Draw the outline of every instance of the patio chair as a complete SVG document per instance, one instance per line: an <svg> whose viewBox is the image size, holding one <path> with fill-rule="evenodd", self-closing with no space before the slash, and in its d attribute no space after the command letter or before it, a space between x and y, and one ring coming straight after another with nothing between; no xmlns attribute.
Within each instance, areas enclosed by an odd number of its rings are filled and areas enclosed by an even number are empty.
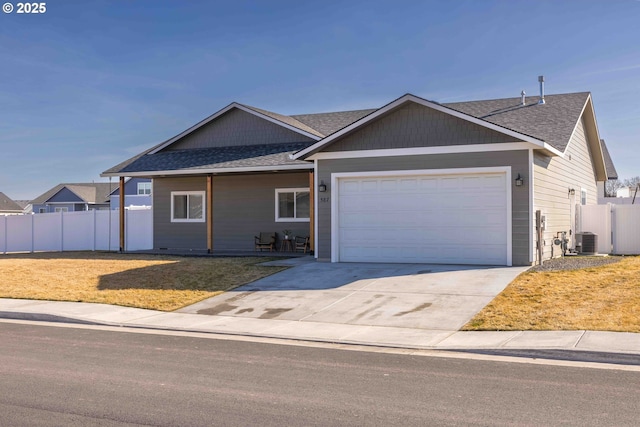
<svg viewBox="0 0 640 427"><path fill-rule="evenodd" d="M299 236L295 236L294 241L294 251L297 252L300 250L305 253L306 253L309 248L309 237Z"/></svg>
<svg viewBox="0 0 640 427"><path fill-rule="evenodd" d="M254 236L255 246L256 252L259 248L261 252L264 249L269 249L270 252L275 249L276 233L274 232L260 232L258 236Z"/></svg>

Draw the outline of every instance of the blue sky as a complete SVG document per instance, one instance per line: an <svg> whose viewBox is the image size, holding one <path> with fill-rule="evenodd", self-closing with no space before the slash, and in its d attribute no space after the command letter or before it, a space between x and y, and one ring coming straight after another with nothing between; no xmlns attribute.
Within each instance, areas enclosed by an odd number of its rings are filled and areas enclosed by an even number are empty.
<svg viewBox="0 0 640 427"><path fill-rule="evenodd" d="M47 1L44 15L0 14L0 191L15 199L32 199L61 182L98 182L100 172L176 134L236 100L285 115L379 107L408 92L438 102L517 97L523 89L530 95L539 94L537 76L544 73L546 93L592 92L601 137L606 140L621 179L640 175L640 0L563 0L321 1L85 1Z"/></svg>

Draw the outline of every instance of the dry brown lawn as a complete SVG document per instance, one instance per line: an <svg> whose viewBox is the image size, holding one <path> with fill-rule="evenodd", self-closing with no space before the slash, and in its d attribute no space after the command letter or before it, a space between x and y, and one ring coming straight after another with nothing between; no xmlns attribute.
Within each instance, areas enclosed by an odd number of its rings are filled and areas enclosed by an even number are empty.
<svg viewBox="0 0 640 427"><path fill-rule="evenodd" d="M0 256L0 298L34 299L102 303L141 308L169 311L175 310L282 270L285 267L269 267L257 265L270 259L259 257L220 258L164 256L91 252L68 252L62 253L10 254Z"/></svg>
<svg viewBox="0 0 640 427"><path fill-rule="evenodd" d="M565 271L539 272L526 272L517 277L507 288L465 326L462 330L586 330L640 332L640 257L625 257L622 261L604 266Z"/></svg>

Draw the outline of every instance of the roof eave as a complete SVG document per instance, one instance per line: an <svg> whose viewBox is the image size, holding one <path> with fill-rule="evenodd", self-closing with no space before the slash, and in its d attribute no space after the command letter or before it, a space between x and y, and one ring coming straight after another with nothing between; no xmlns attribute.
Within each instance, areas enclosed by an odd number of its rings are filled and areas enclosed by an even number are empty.
<svg viewBox="0 0 640 427"><path fill-rule="evenodd" d="M290 165L268 166L234 167L236 168L215 168L181 169L154 171L119 172L100 175L107 177L156 177L165 176L188 175L199 175L212 174L235 173L268 172L290 171L301 170L306 170L313 169L313 164L296 164Z"/></svg>

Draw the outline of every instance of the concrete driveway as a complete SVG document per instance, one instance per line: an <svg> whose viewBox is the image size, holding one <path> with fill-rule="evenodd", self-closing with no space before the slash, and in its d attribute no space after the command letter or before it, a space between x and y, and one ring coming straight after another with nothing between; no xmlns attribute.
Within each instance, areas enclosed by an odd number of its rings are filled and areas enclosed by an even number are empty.
<svg viewBox="0 0 640 427"><path fill-rule="evenodd" d="M444 331L457 331L498 294L519 274L528 267L489 267L446 265L403 264L327 263L320 263L311 261L297 266L180 310L180 312L217 316L227 316L335 324L379 326Z"/></svg>

